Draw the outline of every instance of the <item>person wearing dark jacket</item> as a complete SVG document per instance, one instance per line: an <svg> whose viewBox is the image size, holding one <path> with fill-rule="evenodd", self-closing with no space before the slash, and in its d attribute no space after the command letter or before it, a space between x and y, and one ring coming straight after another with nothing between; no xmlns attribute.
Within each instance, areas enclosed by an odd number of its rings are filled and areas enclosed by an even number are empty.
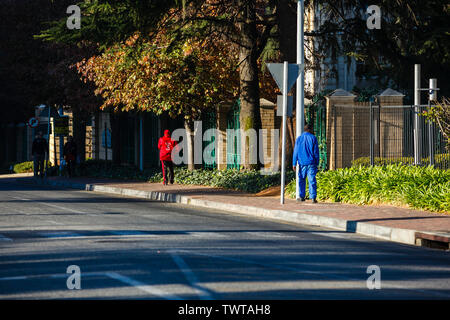
<svg viewBox="0 0 450 320"><path fill-rule="evenodd" d="M38 132L38 133L32 144L32 153L34 169L34 177L38 177L43 178L44 176L44 164L46 156L46 153L48 156L48 145L46 140L42 136L42 132Z"/></svg>
<svg viewBox="0 0 450 320"><path fill-rule="evenodd" d="M317 139L312 132L312 127L307 124L304 129L304 132L296 141L293 154L293 168L294 172L298 163L299 169L298 175L299 179L299 195L301 201L305 201L306 191L306 178L308 178L309 186L309 196L313 203L317 203L316 196L317 198L317 184L316 179L317 169L319 162L319 151Z"/></svg>
<svg viewBox="0 0 450 320"><path fill-rule="evenodd" d="M67 166L69 177L72 177L74 174L76 157L77 155L77 147L75 141L74 141L72 136L68 136L68 140L64 146L63 151L63 155L65 160L67 164Z"/></svg>
<svg viewBox="0 0 450 320"><path fill-rule="evenodd" d="M158 148L160 151L160 159L162 167L163 177L163 185L167 185L169 180L172 185L174 182L174 172L172 159L171 154L173 150L177 143L171 139L169 130L164 130L164 136L160 138L158 144Z"/></svg>

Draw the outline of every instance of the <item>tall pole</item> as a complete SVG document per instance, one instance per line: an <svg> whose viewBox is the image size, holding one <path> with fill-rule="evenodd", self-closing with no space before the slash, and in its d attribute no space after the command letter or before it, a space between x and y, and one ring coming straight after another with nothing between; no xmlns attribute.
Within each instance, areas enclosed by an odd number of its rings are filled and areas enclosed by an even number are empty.
<svg viewBox="0 0 450 320"><path fill-rule="evenodd" d="M59 174L61 177L62 173L62 163L63 155L64 139L63 135L60 135L59 140L59 149L60 153L59 158L59 168L60 166ZM62 105L59 109L59 114L61 118L64 114L64 113ZM55 163L56 161L56 156L55 158ZM75 160L76 162L76 159Z"/></svg>
<svg viewBox="0 0 450 320"><path fill-rule="evenodd" d="M285 157L286 135L286 128L287 106L288 83L288 62L286 60L283 67L283 105L282 128L282 151L281 174L281 192L280 203L284 205L284 200L285 178Z"/></svg>
<svg viewBox="0 0 450 320"><path fill-rule="evenodd" d="M420 106L420 96L421 90L420 92L421 74L420 76L421 70L421 64L415 64L414 75L414 104L415 108L414 117L414 164L419 165L421 161L420 148L420 124L419 120Z"/></svg>
<svg viewBox="0 0 450 320"><path fill-rule="evenodd" d="M139 140L140 146L139 151L140 159L139 161L140 171L143 171L143 116L141 113L139 118L140 122L139 126L140 130L139 134L140 134Z"/></svg>
<svg viewBox="0 0 450 320"><path fill-rule="evenodd" d="M108 147L107 130L107 123L105 120L104 126L105 130L104 128L105 133L104 136L105 154L105 161L109 160L108 159Z"/></svg>
<svg viewBox="0 0 450 320"><path fill-rule="evenodd" d="M434 135L433 124L431 120L428 121L429 139L429 164L430 166L434 166L435 162L434 147ZM429 79L429 90L428 107L428 111L430 111L431 103L432 100L437 100L437 91L434 89L437 89L437 79Z"/></svg>
<svg viewBox="0 0 450 320"><path fill-rule="evenodd" d="M373 120L373 111L372 98L370 101L370 121L369 125L370 139L370 165L373 166L374 164L374 139Z"/></svg>
<svg viewBox="0 0 450 320"><path fill-rule="evenodd" d="M296 139L303 133L304 123L304 67L296 84ZM304 0L298 0L297 7L297 64L304 64ZM298 179L299 167L298 165L296 168L296 199L299 199L299 183Z"/></svg>
<svg viewBox="0 0 450 320"><path fill-rule="evenodd" d="M47 134L47 149L48 147L46 154L47 152L47 159L45 167L45 177L47 177L48 165L48 163L50 159L49 148L50 150L50 117L51 115L50 110L51 112L51 107L52 106L48 105L49 110L48 113Z"/></svg>

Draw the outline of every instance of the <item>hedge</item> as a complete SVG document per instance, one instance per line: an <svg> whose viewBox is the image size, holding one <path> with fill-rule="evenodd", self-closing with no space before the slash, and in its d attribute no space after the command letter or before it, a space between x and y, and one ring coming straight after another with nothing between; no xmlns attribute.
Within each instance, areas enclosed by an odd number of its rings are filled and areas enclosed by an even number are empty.
<svg viewBox="0 0 450 320"><path fill-rule="evenodd" d="M404 157L390 158L374 157L374 165L378 166L381 165L387 165L400 164L409 165L414 163L414 157ZM450 153L446 153L442 154L435 154L435 166L441 168L450 168ZM364 166L366 167L370 166L370 157L361 157L352 161L352 167ZM422 158L421 161L424 165L429 163L429 157L426 158Z"/></svg>
<svg viewBox="0 0 450 320"><path fill-rule="evenodd" d="M34 166L33 161L28 161L26 162L18 163L14 165L13 166L13 171L16 173L26 173L33 172L34 168L33 170ZM48 162L48 166L51 167L53 163L49 162ZM44 161L44 166L46 166L46 161Z"/></svg>
<svg viewBox="0 0 450 320"><path fill-rule="evenodd" d="M202 185L223 188L252 193L256 193L272 186L280 185L280 174L278 173L268 175L262 174L256 170L243 170L241 171L233 169L225 170L215 170L199 169L191 171L184 167L175 167L175 183L181 184ZM141 172L136 166L127 166L113 165L110 161L98 160L89 160L77 166L75 175L120 179L126 179L153 182L162 182L163 180L161 169L157 168L146 169ZM294 177L294 171L287 172L286 179L288 181Z"/></svg>
<svg viewBox="0 0 450 320"><path fill-rule="evenodd" d="M323 172L319 172L317 176L318 189L317 196L319 200L328 200L334 202L339 202L355 204L377 204L381 203L404 206L437 212L450 212L450 171L437 169L431 167L409 166L397 164L393 165L368 167L360 166ZM288 196L295 198L295 179L288 184L286 191Z"/></svg>

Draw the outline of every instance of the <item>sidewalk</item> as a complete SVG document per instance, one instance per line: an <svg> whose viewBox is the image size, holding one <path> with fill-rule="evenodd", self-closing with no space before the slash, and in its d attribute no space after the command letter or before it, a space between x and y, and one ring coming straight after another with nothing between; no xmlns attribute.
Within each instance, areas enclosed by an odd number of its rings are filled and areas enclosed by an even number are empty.
<svg viewBox="0 0 450 320"><path fill-rule="evenodd" d="M333 228L341 231L354 232L387 240L408 244L449 249L450 237L450 215L441 214L389 206L361 206L337 203L324 203L312 204L311 201L302 202L286 199L285 204L281 206L279 197L271 196L262 197L244 193L202 186L178 185L163 186L159 183L136 182L90 178L79 178L67 179L59 177L52 177L48 179L47 184L91 191L117 194L159 201L174 202L250 215L282 221ZM3 178L13 178L16 182L31 182L33 178L8 175Z"/></svg>

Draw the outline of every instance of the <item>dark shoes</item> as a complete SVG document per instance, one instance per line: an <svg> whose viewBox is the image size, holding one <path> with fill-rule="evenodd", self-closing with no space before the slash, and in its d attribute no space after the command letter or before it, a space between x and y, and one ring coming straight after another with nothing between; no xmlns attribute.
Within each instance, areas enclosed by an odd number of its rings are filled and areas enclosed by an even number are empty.
<svg viewBox="0 0 450 320"><path fill-rule="evenodd" d="M301 202L299 201L304 202L305 200L305 198L301 198L297 199L297 202ZM317 203L319 202L315 199L312 199L312 203Z"/></svg>

